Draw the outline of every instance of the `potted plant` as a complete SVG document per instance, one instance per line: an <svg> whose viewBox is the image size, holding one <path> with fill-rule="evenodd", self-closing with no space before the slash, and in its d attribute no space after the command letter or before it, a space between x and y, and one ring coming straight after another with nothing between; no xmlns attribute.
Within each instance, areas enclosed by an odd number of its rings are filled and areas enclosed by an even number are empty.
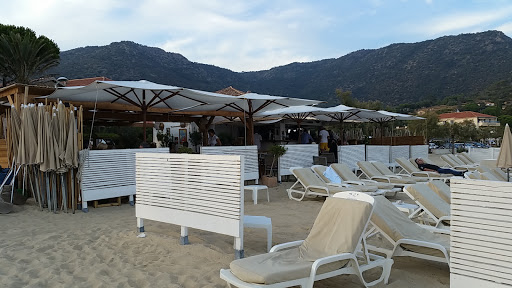
<svg viewBox="0 0 512 288"><path fill-rule="evenodd" d="M277 185L277 176L274 176L273 171L274 165L277 164L276 160L279 161L279 158L285 154L287 150L288 149L281 145L272 145L269 151L269 154L273 157L270 171L269 175L263 175L262 178L262 184L267 186L268 187L276 187Z"/></svg>

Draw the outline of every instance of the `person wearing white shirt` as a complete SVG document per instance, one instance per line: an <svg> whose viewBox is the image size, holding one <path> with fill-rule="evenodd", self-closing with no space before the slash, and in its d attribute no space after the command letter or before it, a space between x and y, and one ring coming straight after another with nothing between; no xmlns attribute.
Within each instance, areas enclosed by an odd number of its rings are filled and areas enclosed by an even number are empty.
<svg viewBox="0 0 512 288"><path fill-rule="evenodd" d="M319 133L319 139L320 137L319 146L320 150L328 152L329 150L328 143L328 139L329 135L328 131L326 131L324 127L321 127Z"/></svg>

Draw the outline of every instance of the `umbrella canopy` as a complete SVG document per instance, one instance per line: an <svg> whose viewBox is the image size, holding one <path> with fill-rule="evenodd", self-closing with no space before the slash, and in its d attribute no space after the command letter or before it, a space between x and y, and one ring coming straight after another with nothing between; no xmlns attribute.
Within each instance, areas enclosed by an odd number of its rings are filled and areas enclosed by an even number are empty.
<svg viewBox="0 0 512 288"><path fill-rule="evenodd" d="M78 167L78 146L77 139L78 141L77 132L77 126L75 118L73 109L71 109L69 113L68 122L68 135L65 152L64 165L67 167L74 168Z"/></svg>
<svg viewBox="0 0 512 288"><path fill-rule="evenodd" d="M21 165L36 164L36 150L38 150L33 148L37 146L37 135L36 131L37 123L36 124L37 119L36 108L34 104L27 105L21 105L21 127L19 137L19 141L17 157L17 163Z"/></svg>
<svg viewBox="0 0 512 288"><path fill-rule="evenodd" d="M509 125L507 124L506 124L504 132L502 144L500 150L500 152L497 159L497 167L502 168L506 168L507 170L507 181L509 181L509 175L508 171L512 166L512 136Z"/></svg>

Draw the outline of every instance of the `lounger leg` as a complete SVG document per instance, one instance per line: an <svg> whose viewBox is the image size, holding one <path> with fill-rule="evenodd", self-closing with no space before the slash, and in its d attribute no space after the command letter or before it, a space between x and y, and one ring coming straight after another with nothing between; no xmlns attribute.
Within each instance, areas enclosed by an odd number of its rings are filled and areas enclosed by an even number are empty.
<svg viewBox="0 0 512 288"><path fill-rule="evenodd" d="M137 217L137 228L138 232L144 232L144 229L143 218L141 218Z"/></svg>
<svg viewBox="0 0 512 288"><path fill-rule="evenodd" d="M386 259L386 260L383 266L384 282L384 284L388 285L391 269L394 262L392 259Z"/></svg>
<svg viewBox="0 0 512 288"><path fill-rule="evenodd" d="M235 259L240 259L244 258L243 242L242 238L235 237L235 255Z"/></svg>
<svg viewBox="0 0 512 288"><path fill-rule="evenodd" d="M134 199L133 195L129 195L129 204L132 206L134 206Z"/></svg>
<svg viewBox="0 0 512 288"><path fill-rule="evenodd" d="M181 227L181 231L180 244L183 245L187 245L189 244L188 235L188 227L182 226Z"/></svg>
<svg viewBox="0 0 512 288"><path fill-rule="evenodd" d="M87 201L82 200L82 208L81 210L85 213L87 213L88 212Z"/></svg>
<svg viewBox="0 0 512 288"><path fill-rule="evenodd" d="M270 202L269 197L269 191L267 186L266 190L267 196L267 202Z"/></svg>

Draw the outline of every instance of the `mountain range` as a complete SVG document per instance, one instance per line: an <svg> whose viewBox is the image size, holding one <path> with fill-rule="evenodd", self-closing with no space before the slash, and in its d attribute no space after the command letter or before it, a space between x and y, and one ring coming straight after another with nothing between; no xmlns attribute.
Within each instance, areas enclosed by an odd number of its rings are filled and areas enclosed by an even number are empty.
<svg viewBox="0 0 512 288"><path fill-rule="evenodd" d="M180 54L167 52L159 48L145 46L129 41L115 42L105 46L90 46L61 52L61 63L50 72L70 79L103 76L116 80L138 80L143 79L162 84L166 84L209 91L215 91L230 86L240 90L266 94L323 100L335 105L336 89L352 91L353 97L359 100L377 100L390 105L419 102L426 99L438 100L455 95L474 95L495 83L512 77L512 39L497 30L485 32L447 36L416 43L405 43L393 44L382 48L358 50L338 58L304 63L293 63L267 70L250 72L236 72L216 66L192 62Z"/></svg>

